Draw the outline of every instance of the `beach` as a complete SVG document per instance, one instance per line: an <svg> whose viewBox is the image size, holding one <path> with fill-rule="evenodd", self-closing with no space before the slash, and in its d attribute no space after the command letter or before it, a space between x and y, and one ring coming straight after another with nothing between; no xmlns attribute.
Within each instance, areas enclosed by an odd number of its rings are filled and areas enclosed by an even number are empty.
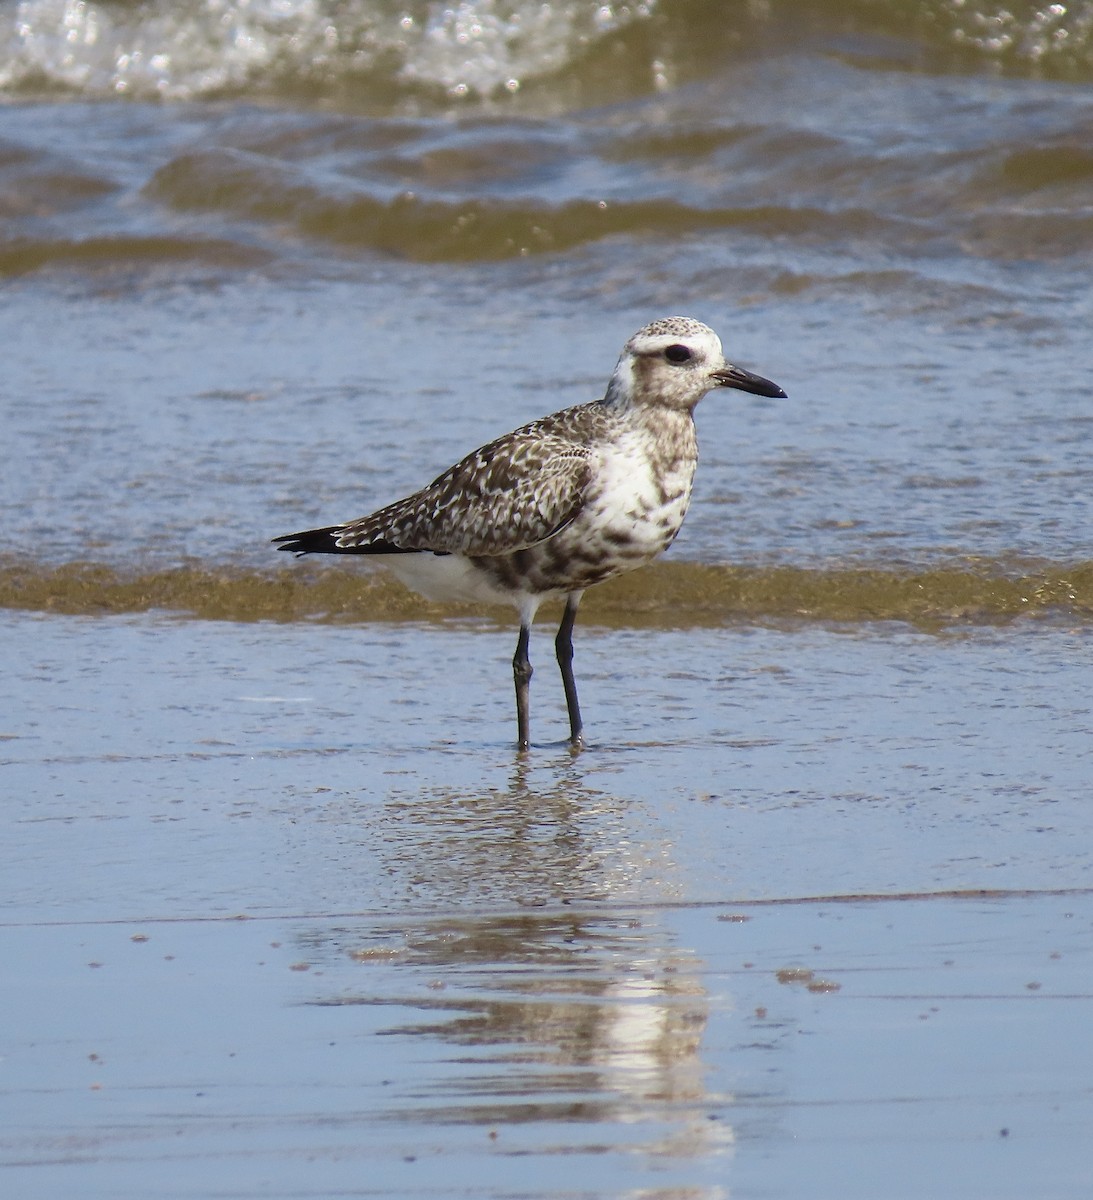
<svg viewBox="0 0 1093 1200"><path fill-rule="evenodd" d="M1093 1185L1086 1133L1093 1118L1093 837L1090 289L1093 8L1000 11L985 3L722 6L698 0L624 5L274 3L59 5L40 0L0 29L0 330L3 336L0 609L1 878L0 1182L18 1197L481 1197L485 1200L713 1200L799 1197L1076 1197ZM701 463L680 538L658 563L588 592L574 636L588 748L571 751L551 639L561 610L545 605L532 635L531 750L516 751L512 691L515 613L427 604L368 563L277 555L272 537L361 516L422 486L471 449L539 415L600 397L625 340L646 322L678 312L710 324L733 362L778 382L787 399L717 392L696 410Z"/></svg>

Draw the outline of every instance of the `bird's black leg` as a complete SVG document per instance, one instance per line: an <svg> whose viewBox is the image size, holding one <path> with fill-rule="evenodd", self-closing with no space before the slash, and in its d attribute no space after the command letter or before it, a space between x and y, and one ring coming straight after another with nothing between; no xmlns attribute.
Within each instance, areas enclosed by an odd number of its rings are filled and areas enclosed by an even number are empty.
<svg viewBox="0 0 1093 1200"><path fill-rule="evenodd" d="M581 593L570 594L555 640L556 655L562 679L570 725L570 744L575 748L580 748L583 744L583 727L572 663L573 656L572 635Z"/></svg>
<svg viewBox="0 0 1093 1200"><path fill-rule="evenodd" d="M530 624L521 624L516 651L513 660L513 671L515 684L518 727L518 748L522 750L529 749L529 685L533 672L529 656Z"/></svg>

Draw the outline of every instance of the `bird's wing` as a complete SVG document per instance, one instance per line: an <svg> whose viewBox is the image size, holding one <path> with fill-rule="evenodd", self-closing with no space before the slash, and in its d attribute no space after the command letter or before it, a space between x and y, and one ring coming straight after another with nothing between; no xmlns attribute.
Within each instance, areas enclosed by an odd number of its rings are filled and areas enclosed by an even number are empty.
<svg viewBox="0 0 1093 1200"><path fill-rule="evenodd" d="M337 530L336 541L342 549L358 548L364 553L373 542L395 550L486 556L514 553L540 543L568 525L580 510L590 474L588 446L553 429L547 418L498 439L467 456L419 492Z"/></svg>

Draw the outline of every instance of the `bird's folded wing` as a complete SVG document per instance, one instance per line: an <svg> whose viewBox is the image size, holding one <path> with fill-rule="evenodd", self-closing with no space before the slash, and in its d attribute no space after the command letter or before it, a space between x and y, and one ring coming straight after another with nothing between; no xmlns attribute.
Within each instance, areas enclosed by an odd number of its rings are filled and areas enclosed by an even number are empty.
<svg viewBox="0 0 1093 1200"><path fill-rule="evenodd" d="M587 449L571 440L539 430L521 430L500 439L467 456L424 489L361 520L347 524L338 532L338 544L347 547L381 541L399 549L484 556L512 553L538 544L568 525L580 511L590 474Z"/></svg>

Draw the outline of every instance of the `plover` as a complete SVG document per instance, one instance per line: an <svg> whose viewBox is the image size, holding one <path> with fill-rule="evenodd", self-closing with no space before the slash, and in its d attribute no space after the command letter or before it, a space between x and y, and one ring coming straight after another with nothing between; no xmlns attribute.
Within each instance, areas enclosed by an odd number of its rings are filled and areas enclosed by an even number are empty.
<svg viewBox="0 0 1093 1200"><path fill-rule="evenodd" d="M538 608L545 599L566 600L555 644L568 712L571 745L583 746L583 728L572 664L572 630L585 589L650 562L674 541L687 512L697 460L697 442L692 410L714 388L733 388L766 397L785 397L778 385L725 361L719 337L705 324L688 317L668 317L645 326L627 341L602 399L544 416L475 450L421 490L360 519L273 539L284 552L369 555L390 569L404 584L433 601L513 604L519 612L520 629L513 663L519 748L529 747L530 629Z"/></svg>

